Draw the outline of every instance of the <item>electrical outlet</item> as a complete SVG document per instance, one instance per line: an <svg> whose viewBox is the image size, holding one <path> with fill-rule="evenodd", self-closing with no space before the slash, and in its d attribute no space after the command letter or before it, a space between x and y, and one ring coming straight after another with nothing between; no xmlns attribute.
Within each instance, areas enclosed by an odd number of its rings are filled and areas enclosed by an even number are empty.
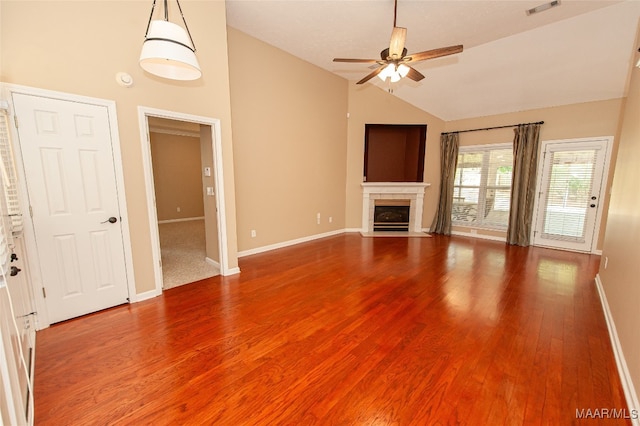
<svg viewBox="0 0 640 426"><path fill-rule="evenodd" d="M331 215L328 219L328 222L331 223L332 223L332 219Z"/></svg>
<svg viewBox="0 0 640 426"><path fill-rule="evenodd" d="M181 208L179 207L178 206L176 210L178 211L176 212L181 212Z"/></svg>
<svg viewBox="0 0 640 426"><path fill-rule="evenodd" d="M257 234L256 231L257 230L251 230L251 237L254 238L255 238Z"/></svg>
<svg viewBox="0 0 640 426"><path fill-rule="evenodd" d="M318 211L317 216L317 224L319 225L321 222L321 215Z"/></svg>
<svg viewBox="0 0 640 426"><path fill-rule="evenodd" d="M477 231L476 229L472 229L471 228L470 233L475 235L476 233L477 235Z"/></svg>

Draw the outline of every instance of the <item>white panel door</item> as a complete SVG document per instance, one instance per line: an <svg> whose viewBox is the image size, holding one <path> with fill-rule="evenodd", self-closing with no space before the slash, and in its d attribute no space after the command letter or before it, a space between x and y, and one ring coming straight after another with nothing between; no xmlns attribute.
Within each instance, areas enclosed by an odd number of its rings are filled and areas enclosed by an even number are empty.
<svg viewBox="0 0 640 426"><path fill-rule="evenodd" d="M13 93L13 101L19 124L18 132L33 218L33 225L50 324L127 302L128 294L124 252L108 110L105 106Z"/></svg>
<svg viewBox="0 0 640 426"><path fill-rule="evenodd" d="M600 208L602 185L606 170L605 164L608 150L608 142L605 138L572 142L568 141L555 143L549 142L543 145L543 154L541 176L539 183L537 211L534 232L534 245L578 251L591 252L597 236L597 218Z"/></svg>

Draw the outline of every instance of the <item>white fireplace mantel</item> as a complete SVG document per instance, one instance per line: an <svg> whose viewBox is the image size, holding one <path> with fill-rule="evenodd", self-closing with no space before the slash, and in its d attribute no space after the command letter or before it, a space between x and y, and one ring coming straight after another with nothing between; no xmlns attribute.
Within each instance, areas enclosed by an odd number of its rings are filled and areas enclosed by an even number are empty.
<svg viewBox="0 0 640 426"><path fill-rule="evenodd" d="M425 189L431 185L427 183L397 182L365 182L361 184L363 191L362 224L362 233L369 233L373 232L373 219L375 204L375 200L409 200L410 204L410 209L409 228L410 232L422 233L422 223L424 196Z"/></svg>

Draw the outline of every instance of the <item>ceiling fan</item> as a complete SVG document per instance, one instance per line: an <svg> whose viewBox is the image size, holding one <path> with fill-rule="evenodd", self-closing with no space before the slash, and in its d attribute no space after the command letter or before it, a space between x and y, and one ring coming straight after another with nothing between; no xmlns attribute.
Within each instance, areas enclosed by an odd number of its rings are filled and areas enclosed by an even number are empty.
<svg viewBox="0 0 640 426"><path fill-rule="evenodd" d="M375 63L379 65L375 70L356 83L362 84L368 81L375 76L379 76L383 81L390 77L391 82L398 82L402 77L407 77L415 81L421 81L425 76L412 67L411 64L421 61L455 54L463 51L463 45L458 45L445 47L411 54L407 55L407 50L405 44L407 29L405 28L396 26L397 4L397 0L394 0L394 27L391 36L389 47L380 52L381 59L363 59L341 58L334 58L332 62L363 63Z"/></svg>

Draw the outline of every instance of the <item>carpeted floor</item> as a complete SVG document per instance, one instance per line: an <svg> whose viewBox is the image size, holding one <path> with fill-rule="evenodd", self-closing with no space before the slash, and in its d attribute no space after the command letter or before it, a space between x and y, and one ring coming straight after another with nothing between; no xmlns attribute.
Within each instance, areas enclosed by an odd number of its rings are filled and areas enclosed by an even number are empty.
<svg viewBox="0 0 640 426"><path fill-rule="evenodd" d="M164 290L170 288L208 278L219 274L218 268L206 262L205 237L205 227L203 219L166 223L159 224L159 229Z"/></svg>

